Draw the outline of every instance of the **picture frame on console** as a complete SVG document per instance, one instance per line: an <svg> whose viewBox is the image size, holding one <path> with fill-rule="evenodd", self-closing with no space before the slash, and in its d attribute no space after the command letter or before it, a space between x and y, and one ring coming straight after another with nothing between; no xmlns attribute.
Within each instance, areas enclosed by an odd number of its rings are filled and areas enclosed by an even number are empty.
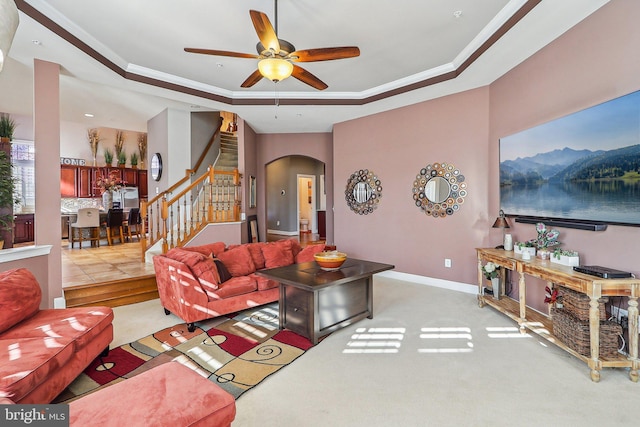
<svg viewBox="0 0 640 427"><path fill-rule="evenodd" d="M518 217L515 221L529 223L543 222L552 226L576 228L598 231L606 229L607 224L640 226L640 199L636 196L640 190L640 173L635 166L640 160L640 90L505 137L500 139L500 207L507 216Z"/></svg>

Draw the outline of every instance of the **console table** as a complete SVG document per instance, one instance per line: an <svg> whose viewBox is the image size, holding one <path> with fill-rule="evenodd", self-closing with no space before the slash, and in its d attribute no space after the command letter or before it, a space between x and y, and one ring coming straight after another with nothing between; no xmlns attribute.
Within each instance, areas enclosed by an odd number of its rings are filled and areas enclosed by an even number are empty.
<svg viewBox="0 0 640 427"><path fill-rule="evenodd" d="M591 379L597 383L600 378L600 370L604 367L619 367L630 368L629 376L632 381L637 382L639 378L640 361L638 357L638 298L640 294L640 278L620 279L604 279L594 276L575 272L572 268L534 257L530 260L523 260L520 254L500 249L491 249L477 248L478 272L478 306L490 305L518 322L522 333L527 329L543 337L586 363L591 368ZM590 299L589 308L590 357L583 356L570 348L552 334L552 323L550 318L526 306L526 283L525 279L527 275L545 280L552 288L554 283L581 293L588 295ZM629 355L606 359L599 356L600 319L599 314L599 298L608 296L628 296L629 334ZM482 294L483 282L482 265L489 261L518 274L519 302L507 297L501 297L502 289L494 289L498 298Z"/></svg>

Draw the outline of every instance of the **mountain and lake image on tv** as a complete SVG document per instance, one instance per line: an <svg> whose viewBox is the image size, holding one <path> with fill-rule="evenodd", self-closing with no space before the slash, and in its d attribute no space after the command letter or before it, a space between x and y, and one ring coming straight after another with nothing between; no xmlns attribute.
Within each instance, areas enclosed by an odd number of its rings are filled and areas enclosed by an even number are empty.
<svg viewBox="0 0 640 427"><path fill-rule="evenodd" d="M640 91L638 91L500 139L500 208L508 215L537 217L555 219L593 221L615 224L640 226Z"/></svg>

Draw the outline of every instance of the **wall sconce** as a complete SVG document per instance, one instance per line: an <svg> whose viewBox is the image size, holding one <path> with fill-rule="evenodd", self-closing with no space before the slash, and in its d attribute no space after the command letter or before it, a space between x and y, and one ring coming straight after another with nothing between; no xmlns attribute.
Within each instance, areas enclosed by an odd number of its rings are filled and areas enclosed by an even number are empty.
<svg viewBox="0 0 640 427"><path fill-rule="evenodd" d="M8 56L9 51L19 23L19 19L18 10L14 1L12 0L0 0L0 71L2 71L3 65L5 60Z"/></svg>

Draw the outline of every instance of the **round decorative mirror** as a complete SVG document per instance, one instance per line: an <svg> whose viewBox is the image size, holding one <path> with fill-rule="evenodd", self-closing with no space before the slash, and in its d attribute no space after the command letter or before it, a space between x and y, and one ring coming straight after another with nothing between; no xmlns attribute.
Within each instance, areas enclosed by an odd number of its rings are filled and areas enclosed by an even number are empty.
<svg viewBox="0 0 640 427"><path fill-rule="evenodd" d="M467 194L467 185L464 177L454 165L445 163L435 163L428 165L420 170L413 184L413 197L415 204L429 216L438 217L443 218L458 211L464 200Z"/></svg>
<svg viewBox="0 0 640 427"><path fill-rule="evenodd" d="M150 165L150 170L152 178L156 181L159 181L161 177L162 173L163 166L162 163L162 159L160 153L155 153L152 157Z"/></svg>
<svg viewBox="0 0 640 427"><path fill-rule="evenodd" d="M373 212L376 209L381 197L381 193L382 189L381 182L377 176L371 171L367 169L363 169L353 173L348 180L345 192L345 198L350 208L355 212L361 215L366 215Z"/></svg>

